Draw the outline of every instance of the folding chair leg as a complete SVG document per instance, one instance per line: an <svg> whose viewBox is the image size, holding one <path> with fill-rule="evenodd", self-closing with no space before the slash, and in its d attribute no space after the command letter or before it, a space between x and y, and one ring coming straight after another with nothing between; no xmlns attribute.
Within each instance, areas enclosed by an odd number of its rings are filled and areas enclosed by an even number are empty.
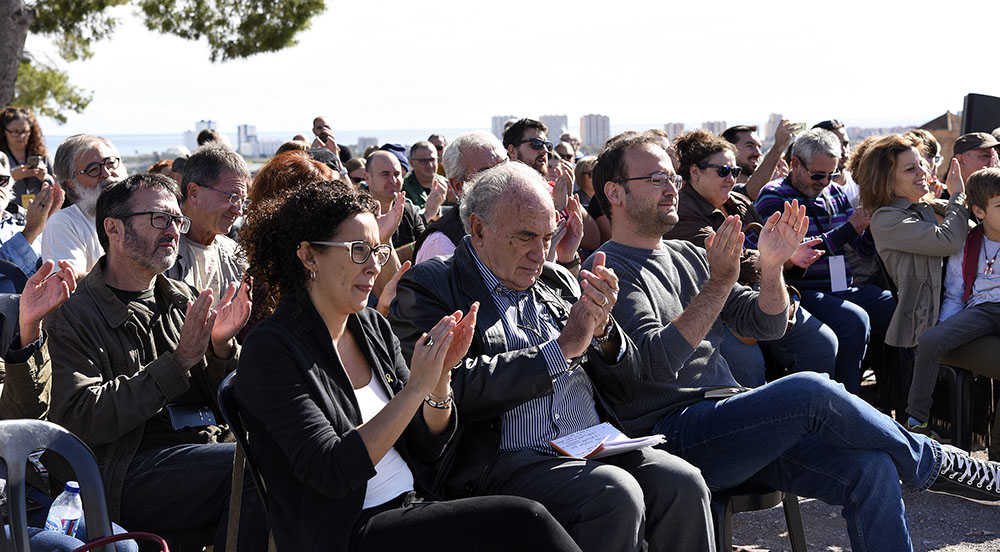
<svg viewBox="0 0 1000 552"><path fill-rule="evenodd" d="M237 552L239 528L239 521L241 510L244 479L245 461L244 453L241 447L237 444L235 448L231 489L227 527L226 552Z"/></svg>
<svg viewBox="0 0 1000 552"><path fill-rule="evenodd" d="M795 552L806 552L806 543L801 513L797 496L786 493L784 493L782 503L792 551Z"/></svg>

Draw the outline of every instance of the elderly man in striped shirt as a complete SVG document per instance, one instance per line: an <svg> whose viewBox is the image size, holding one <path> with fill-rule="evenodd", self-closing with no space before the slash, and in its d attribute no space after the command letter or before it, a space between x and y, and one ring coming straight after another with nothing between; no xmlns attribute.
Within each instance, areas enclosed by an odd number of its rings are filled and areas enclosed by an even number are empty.
<svg viewBox="0 0 1000 552"><path fill-rule="evenodd" d="M507 162L479 174L466 192L460 210L468 234L451 257L438 257L416 265L401 279L389 315L406 355L411 353L416 340L444 315L480 303L476 332L467 358L452 370L452 385L460 414L458 433L441 463L439 478L442 493L452 498L480 494L510 494L534 499L545 505L585 551L682 550L714 550L708 490L698 470L675 456L649 447L595 460L562 456L549 442L606 421L622 427L609 407L611 400L623 401L622 376L640 369L635 347L609 314L617 298L617 277L598 259L593 269L580 272L581 284L570 271L580 267L576 251L582 235L582 215L578 201L570 199L563 237L555 247L559 264L544 261L559 226L549 189L539 173L519 162Z"/></svg>

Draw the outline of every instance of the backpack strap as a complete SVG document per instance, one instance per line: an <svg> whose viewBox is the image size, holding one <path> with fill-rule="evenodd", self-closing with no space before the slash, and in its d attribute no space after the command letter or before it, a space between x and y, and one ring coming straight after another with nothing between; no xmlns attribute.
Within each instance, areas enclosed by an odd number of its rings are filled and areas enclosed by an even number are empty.
<svg viewBox="0 0 1000 552"><path fill-rule="evenodd" d="M969 232L965 245L962 268L964 289L963 292L963 304L967 304L970 297L977 276L978 270L979 253L982 246L983 236L983 232L982 225L979 225Z"/></svg>

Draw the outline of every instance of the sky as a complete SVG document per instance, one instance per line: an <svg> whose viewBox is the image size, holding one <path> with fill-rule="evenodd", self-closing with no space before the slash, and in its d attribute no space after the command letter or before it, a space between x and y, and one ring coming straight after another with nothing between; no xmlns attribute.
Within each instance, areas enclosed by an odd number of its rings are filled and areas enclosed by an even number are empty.
<svg viewBox="0 0 1000 552"><path fill-rule="evenodd" d="M65 126L43 118L45 133L61 135L83 132L106 134L182 132L200 119L218 120L220 130L233 133L238 123L256 124L259 131L309 130L313 116L323 114L336 130L428 128L489 128L491 115L568 114L572 130L583 113L608 114L613 128L634 123L638 129L678 121L692 128L707 120L724 120L730 124L763 124L772 111L803 123L836 118L855 126L919 125L947 111L960 111L965 93L1000 95L1000 57L995 48L1000 2L989 0L939 2L883 0L820 2L697 0L616 1L512 0L503 1L327 0L327 7L298 38L297 45L279 52L213 65L206 44L147 31L132 6L117 9L122 23L112 38L96 44L93 59L65 65L73 83L93 92L94 99L83 114L71 114ZM27 49L42 54L52 50L45 38L29 37ZM979 47L984 53L962 53Z"/></svg>

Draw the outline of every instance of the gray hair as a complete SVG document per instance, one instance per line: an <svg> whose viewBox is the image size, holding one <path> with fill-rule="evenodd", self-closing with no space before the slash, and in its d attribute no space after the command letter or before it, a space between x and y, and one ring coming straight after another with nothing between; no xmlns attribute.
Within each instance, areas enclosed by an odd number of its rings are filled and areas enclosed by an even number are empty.
<svg viewBox="0 0 1000 552"><path fill-rule="evenodd" d="M412 160L416 150L420 148L424 148L436 152L436 148L433 144L428 141L418 141L411 146L409 150L408 159Z"/></svg>
<svg viewBox="0 0 1000 552"><path fill-rule="evenodd" d="M442 161L447 178L462 181L466 176L466 168L463 163L462 154L463 150L482 149L491 151L498 157L507 158L506 150L498 139L493 134L483 131L475 131L458 136L446 147L442 155Z"/></svg>
<svg viewBox="0 0 1000 552"><path fill-rule="evenodd" d="M59 146L55 154L53 165L53 170L57 180L60 184L68 181L76 184L75 166L78 159L85 152L101 143L109 147L116 157L120 157L118 150L110 140L99 136L84 134L78 134L66 138ZM72 186L65 188L67 196L75 202L78 197Z"/></svg>
<svg viewBox="0 0 1000 552"><path fill-rule="evenodd" d="M217 142L209 142L192 153L185 163L182 172L181 197L186 201L188 184L194 182L203 186L215 185L224 169L243 177L250 178L250 172L246 163L242 156L229 148Z"/></svg>
<svg viewBox="0 0 1000 552"><path fill-rule="evenodd" d="M476 214L479 218L488 221L492 219L493 208L503 203L502 198L508 194L524 194L529 188L536 187L540 190L545 190L544 196L551 200L551 196L547 193L547 185L542 176L532 168L522 162L504 162L477 175L467 188L460 206L460 216L467 234L472 232L470 219L472 214Z"/></svg>
<svg viewBox="0 0 1000 552"><path fill-rule="evenodd" d="M792 147L792 157L796 157L810 165L816 153L839 159L841 155L841 144L839 139L833 132L819 128L814 128L804 132L797 137Z"/></svg>

